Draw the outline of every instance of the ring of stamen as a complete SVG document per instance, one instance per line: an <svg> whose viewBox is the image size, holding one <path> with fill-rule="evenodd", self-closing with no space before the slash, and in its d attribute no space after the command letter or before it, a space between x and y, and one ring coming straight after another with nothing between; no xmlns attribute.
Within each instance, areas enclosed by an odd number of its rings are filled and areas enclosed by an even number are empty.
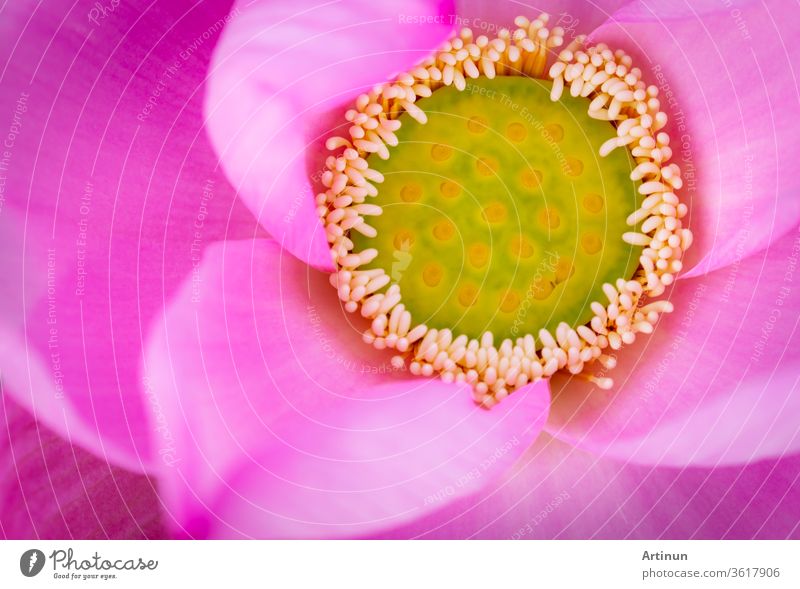
<svg viewBox="0 0 800 589"><path fill-rule="evenodd" d="M533 21L518 17L515 31L501 30L495 39L479 36L466 29L409 72L358 97L354 109L347 111L349 137L331 137L326 144L330 152L321 181L325 188L316 201L337 270L330 279L347 311L359 313L371 322L363 340L379 349L396 350L392 363L397 367L407 366L412 373L472 384L475 400L489 407L518 387L564 370L596 383L600 388L611 388L611 378L590 374L595 362L605 369L613 368L616 359L608 353L634 341L638 334L651 334L660 315L674 310L669 300L657 300L682 268L681 257L692 241L692 233L681 223L688 211L676 194L682 186L679 167L671 160L670 138L663 130L668 118L661 109L656 86L646 86L628 54L602 45L583 47L584 37L576 38L548 69L548 54L564 42L561 28L547 29L548 16L543 14ZM612 122L617 132L597 150L602 158L618 147L626 147L635 163L630 175L642 200L626 220L631 229L621 236L625 243L642 248L634 274L602 284L603 300L591 302L591 320L574 328L563 321L553 328L496 343L490 330L474 337L416 322L404 304L400 286L382 268L367 268L380 254L374 247L355 251L355 232L372 239L378 232L367 220L382 213L382 207L369 201L385 178L367 163L370 156L388 160L404 113L422 125L428 121L423 104L437 89L448 86L463 92L469 79L520 76L552 80L551 99L558 102L564 92L587 100L589 117ZM442 280L442 270L431 264L423 268L421 279L431 286ZM403 202L414 203L421 198L420 188L411 184L398 193ZM597 235L581 236L581 245L587 252L603 246ZM393 243L402 256L414 235L396 234ZM457 197L460 187L452 182L441 186L442 197ZM478 115L466 122L474 132L481 132L487 125ZM432 148L431 158L449 158L446 146ZM587 211L602 205L589 194L582 203ZM524 129L508 128L509 139L522 139ZM444 223L434 229L444 239L453 231ZM497 172L489 160L481 163L489 174ZM503 210L485 212L500 219ZM540 180L534 175L526 180L534 185ZM465 302L472 295L463 292Z"/></svg>

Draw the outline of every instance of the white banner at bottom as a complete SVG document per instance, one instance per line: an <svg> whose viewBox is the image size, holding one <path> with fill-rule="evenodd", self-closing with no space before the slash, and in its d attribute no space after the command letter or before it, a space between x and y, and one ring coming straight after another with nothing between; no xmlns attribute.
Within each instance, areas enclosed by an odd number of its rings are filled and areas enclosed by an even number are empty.
<svg viewBox="0 0 800 589"><path fill-rule="evenodd" d="M257 587L348 589L383 589L527 587L703 587L800 588L800 541L192 541L31 541L0 541L0 587L151 588L187 586L195 583L200 586Z"/></svg>

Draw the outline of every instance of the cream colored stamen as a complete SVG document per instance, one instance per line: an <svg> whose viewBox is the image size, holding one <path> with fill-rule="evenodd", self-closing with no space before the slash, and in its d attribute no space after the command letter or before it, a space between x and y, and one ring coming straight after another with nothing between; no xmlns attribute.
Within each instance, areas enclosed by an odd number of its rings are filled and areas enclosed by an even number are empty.
<svg viewBox="0 0 800 589"><path fill-rule="evenodd" d="M673 310L671 302L651 299L662 295L682 267L681 257L692 242L692 233L681 223L689 210L676 194L683 187L679 168L671 159L670 137L663 131L668 118L661 108L658 88L641 81L642 73L622 50L613 51L604 44L584 48L584 37L575 38L547 69L552 50L563 45L564 31L558 27L547 29L548 15L543 14L532 21L518 16L514 32L502 29L494 40L465 29L409 72L360 96L345 116L350 125L346 137L330 137L325 144L331 152L321 182L325 189L315 199L338 271L330 277L347 312L359 312L370 324L362 339L377 348L397 350L391 365L425 377L437 374L447 382L467 382L473 387L475 400L489 408L517 388L564 370L605 389L612 388L612 379L587 373L596 362L608 371L616 366L616 356L607 352L634 342L638 334L651 334L660 316ZM592 320L575 328L561 322L554 333L541 329L537 343L532 334L496 343L490 331L475 339L415 323L403 304L400 289L383 270L361 269L378 255L374 248L353 253L352 230L373 237L377 232L366 219L381 214L381 207L366 200L377 195L383 176L370 168L366 158L372 154L386 160L398 142L399 117L404 111L422 125L428 118L417 102L444 85L464 90L468 79L508 75L553 79L551 100L558 101L563 92L586 98L589 117L614 122L618 134L600 147L601 157L622 146L629 150L636 164L630 175L643 199L638 209L626 219L632 230L623 235L624 242L643 247L638 269L632 279L602 285L607 302L591 302Z"/></svg>

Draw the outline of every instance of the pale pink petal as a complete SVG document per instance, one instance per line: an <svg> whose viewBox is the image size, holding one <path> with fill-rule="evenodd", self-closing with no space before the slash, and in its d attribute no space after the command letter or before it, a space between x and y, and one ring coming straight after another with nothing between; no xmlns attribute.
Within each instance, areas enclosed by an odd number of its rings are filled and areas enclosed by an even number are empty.
<svg viewBox="0 0 800 589"><path fill-rule="evenodd" d="M436 381L409 380L373 388L363 402L340 403L307 419L289 420L274 427L281 439L254 461L242 465L221 497L204 511L212 525L205 533L215 537L357 537L428 516L456 498L472 495L498 478L536 437L546 418L548 395L545 381L530 386L490 413L471 404L468 387L449 385Z"/></svg>
<svg viewBox="0 0 800 589"><path fill-rule="evenodd" d="M800 221L800 179L795 170L800 151L800 141L795 130L800 110L800 94L794 64L800 56L796 40L800 34L800 21L796 3L735 2L729 6L711 0L699 2L633 2L616 13L611 21L594 32L590 40L626 49L636 58L646 80L660 87L662 104L672 118L669 127L675 161L684 171L683 197L689 205L695 244L689 253L686 278L708 272L744 258L791 230Z"/></svg>
<svg viewBox="0 0 800 589"><path fill-rule="evenodd" d="M621 462L583 452L543 434L518 462L501 484L479 496L453 502L440 512L378 536L384 538L451 539L455 538L540 540L552 539L800 539L800 513L796 507L800 498L800 454L735 466L712 468L669 468Z"/></svg>
<svg viewBox="0 0 800 589"><path fill-rule="evenodd" d="M160 515L160 507L153 483L148 478L107 464L82 449L72 445L35 420L7 395L0 394L0 474L0 538L11 539L152 539L164 536Z"/></svg>
<svg viewBox="0 0 800 589"><path fill-rule="evenodd" d="M756 370L754 374L745 376L739 384L730 389L728 395L718 395L698 405L697 409L684 417L658 424L648 435L645 443L628 445L633 460L657 464L683 464L688 456L691 463L709 466L726 463L754 461L797 451L800 446L800 428L796 416L800 414L800 375L797 358L789 356L780 359L783 351L779 345L769 351L779 355L769 363L771 370L764 372ZM796 336L793 342L785 345L796 345Z"/></svg>
<svg viewBox="0 0 800 589"><path fill-rule="evenodd" d="M248 0L236 3L214 54L205 102L209 133L226 173L247 205L273 237L296 256L321 269L332 269L329 249L316 212L314 198L320 190L319 171L323 163L322 150L324 139L333 134L344 135L344 105L361 93L427 56L450 33L451 25L444 15L453 13L448 1L375 2L367 0L344 2L280 2ZM405 22L406 15L428 16L432 22Z"/></svg>
<svg viewBox="0 0 800 589"><path fill-rule="evenodd" d="M659 464L715 464L747 462L800 450L800 422L796 419L800 403L797 366L800 361L800 291L796 286L798 260L800 256L800 235L796 231L742 262L697 278L680 281L670 295L676 310L662 319L655 333L616 353L620 363L610 374L617 384L611 391L603 391L576 379L555 378L551 384L555 398L547 431L580 447L610 456Z"/></svg>
<svg viewBox="0 0 800 589"><path fill-rule="evenodd" d="M537 435L546 418L549 396L546 382L520 392L490 412L475 406L466 387L416 377L392 369L388 354L375 351L359 340L364 321L343 311L326 277L283 252L272 240L226 242L208 249L196 281L189 280L170 306L151 341L144 369L150 397L159 403L155 445L164 462L160 475L160 490L177 533L190 536L316 537L362 535L422 516L454 497L475 491L503 471Z"/></svg>
<svg viewBox="0 0 800 589"><path fill-rule="evenodd" d="M89 8L60 3L7 2L2 9L0 104L3 142L0 202L0 233L4 238L0 262L0 370L7 381L9 394L55 431L112 462L141 471L150 460L148 419L151 409L141 398L138 369L147 326L163 302L182 281L209 242L230 235L253 235L259 228L226 181L202 129L202 89L217 22L227 11L216 3L202 3L191 9L181 3L151 3L138 0L124 3L97 24L88 19ZM185 60L179 53L194 42L195 48Z"/></svg>

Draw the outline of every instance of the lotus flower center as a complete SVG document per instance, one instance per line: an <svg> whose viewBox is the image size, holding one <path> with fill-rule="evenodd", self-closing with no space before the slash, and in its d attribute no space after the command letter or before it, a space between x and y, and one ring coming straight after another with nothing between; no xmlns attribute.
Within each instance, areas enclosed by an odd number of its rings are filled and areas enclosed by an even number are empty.
<svg viewBox="0 0 800 589"><path fill-rule="evenodd" d="M503 338L538 332L541 327L552 332L561 321L576 327L591 321L590 302L603 299L602 285L634 274L642 248L625 242L621 236L631 229L625 219L639 207L636 187L629 177L635 165L627 149L618 149L601 159L599 146L617 134L609 122L588 117L586 99L565 94L555 103L548 98L553 82L517 76L471 79L464 91L444 86L418 103L429 119L424 125L403 113L396 146L387 161L370 155L369 166L386 177L375 200L384 212L372 221L378 236L354 235L355 251L373 247L380 253L367 267L383 269L401 288L403 303L417 321L437 329L448 328L477 339L487 330Z"/></svg>

